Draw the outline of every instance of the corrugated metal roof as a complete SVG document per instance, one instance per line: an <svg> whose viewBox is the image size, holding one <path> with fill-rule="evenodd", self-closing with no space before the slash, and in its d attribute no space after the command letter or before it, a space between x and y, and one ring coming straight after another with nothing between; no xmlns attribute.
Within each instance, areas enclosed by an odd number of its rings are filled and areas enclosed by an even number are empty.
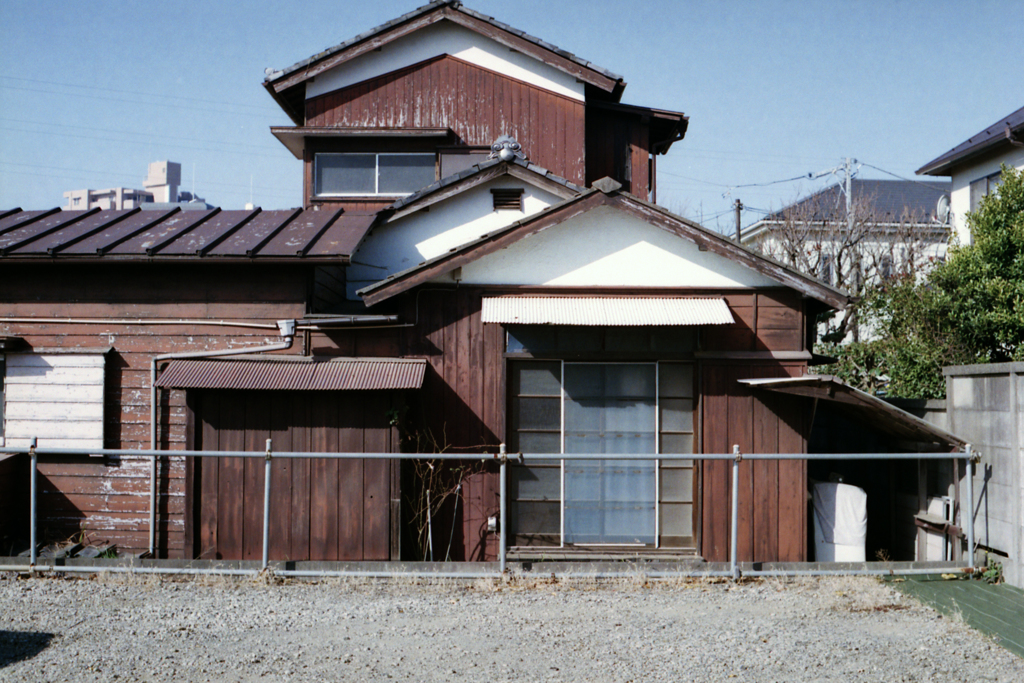
<svg viewBox="0 0 1024 683"><path fill-rule="evenodd" d="M482 321L486 323L571 325L590 326L664 326L733 324L734 319L724 299L708 299L664 297L532 296L483 297Z"/></svg>
<svg viewBox="0 0 1024 683"><path fill-rule="evenodd" d="M960 449L966 445L966 441L899 408L847 384L838 378L826 375L805 375L800 377L744 379L737 380L742 384L757 388L835 402L842 406L842 410L884 432L901 439L917 442L948 450Z"/></svg>
<svg viewBox="0 0 1024 683"><path fill-rule="evenodd" d="M364 390L417 389L422 386L427 362L422 359L338 358L327 360L316 360L307 358L282 360L268 358L261 360L176 360L170 363L157 381L157 386L168 388L265 390Z"/></svg>
<svg viewBox="0 0 1024 683"><path fill-rule="evenodd" d="M156 211L120 210L65 211L56 209L45 212L16 210L0 213L0 260L44 259L189 260L213 260L226 258L277 259L310 258L347 260L374 220L374 215L336 210L297 209L264 211L259 209L229 211L213 210L181 211L177 209Z"/></svg>

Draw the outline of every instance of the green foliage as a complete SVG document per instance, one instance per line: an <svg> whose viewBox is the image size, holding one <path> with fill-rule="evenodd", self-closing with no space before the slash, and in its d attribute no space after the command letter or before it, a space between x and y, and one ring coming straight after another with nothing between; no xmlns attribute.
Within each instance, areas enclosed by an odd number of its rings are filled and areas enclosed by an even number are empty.
<svg viewBox="0 0 1024 683"><path fill-rule="evenodd" d="M1002 583L1004 579L1003 572L1003 567L1001 563L993 559L992 555L987 555L986 565L978 577L990 584L997 584Z"/></svg>
<svg viewBox="0 0 1024 683"><path fill-rule="evenodd" d="M978 211L967 215L973 239L972 245L951 247L946 261L935 266L923 281L909 275L889 281L866 292L861 310L864 321L876 331L877 337L874 341L844 345L821 344L819 352L839 357L840 362L828 370L857 387L872 392L888 378L888 395L912 398L944 398L945 385L941 370L946 365L1015 361L1024 361L1024 172L1002 166L1002 182L995 193L984 198Z"/></svg>

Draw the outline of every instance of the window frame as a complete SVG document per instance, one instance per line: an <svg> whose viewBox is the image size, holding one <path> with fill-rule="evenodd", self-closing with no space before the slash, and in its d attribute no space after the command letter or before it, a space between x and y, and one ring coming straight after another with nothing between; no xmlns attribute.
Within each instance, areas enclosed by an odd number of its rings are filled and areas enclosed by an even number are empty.
<svg viewBox="0 0 1024 683"><path fill-rule="evenodd" d="M548 394L542 395L524 394L513 376L517 368L530 364L559 364L559 453L552 453L551 461L538 461L532 466L544 469L559 468L559 496L558 500L521 498L516 484L512 500L514 508L520 502L548 503L557 502L559 509L559 528L557 546L538 545L537 547L584 548L595 546L629 548L643 547L688 549L698 547L698 518L697 491L699 484L699 470L695 460L672 460L664 461L662 457L664 436L689 436L691 453L696 453L699 440L699 395L697 386L698 374L697 365L694 361L676 359L568 360L564 358L531 358L516 354L505 354L508 367L508 437L514 438L513 450L521 450L519 431L536 432L533 428L520 429L518 402L520 398L548 398ZM570 543L566 541L565 502L566 460L560 456L565 453L566 425L566 406L565 373L566 365L653 365L655 370L655 384L654 407L655 413L654 452L651 459L654 460L655 522L654 544L602 543ZM690 505L690 531L689 542L685 542L686 536L679 537L678 544L665 542L678 537L664 534L666 526L663 519L665 506ZM663 470L667 469L687 469L691 471L690 500L672 500L673 495L663 491ZM691 416L689 430L667 429L661 416L666 402L689 401ZM662 385L662 377L667 365L685 365L689 367L690 384L687 396L677 396ZM522 535L540 539L553 534L526 531ZM518 520L518 513L513 509L514 518ZM554 431L544 428L546 434Z"/></svg>
<svg viewBox="0 0 1024 683"><path fill-rule="evenodd" d="M413 194L437 179L437 154L433 152L378 152L370 151L348 152L338 152L326 151L324 152L315 152L313 161L312 194L313 198L381 197L404 197ZM343 156L374 156L374 191L370 193L364 192L317 192L320 183L321 157L340 157ZM404 156L431 157L433 161L433 175L430 181L422 186L409 192L380 192L380 158L388 156Z"/></svg>

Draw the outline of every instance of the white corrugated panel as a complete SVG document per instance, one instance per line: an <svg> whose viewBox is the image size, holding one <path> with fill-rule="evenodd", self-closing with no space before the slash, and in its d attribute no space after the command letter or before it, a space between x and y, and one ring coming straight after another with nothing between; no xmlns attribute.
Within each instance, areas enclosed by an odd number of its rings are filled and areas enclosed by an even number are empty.
<svg viewBox="0 0 1024 683"><path fill-rule="evenodd" d="M5 446L28 446L32 437L38 437L38 447L77 448L103 448L104 434L103 408L104 392L104 356L100 354L11 354L6 356L5 398L4 405Z"/></svg>
<svg viewBox="0 0 1024 683"><path fill-rule="evenodd" d="M724 299L653 297L544 296L483 297L482 319L485 323L598 326L675 326L731 324L735 321Z"/></svg>

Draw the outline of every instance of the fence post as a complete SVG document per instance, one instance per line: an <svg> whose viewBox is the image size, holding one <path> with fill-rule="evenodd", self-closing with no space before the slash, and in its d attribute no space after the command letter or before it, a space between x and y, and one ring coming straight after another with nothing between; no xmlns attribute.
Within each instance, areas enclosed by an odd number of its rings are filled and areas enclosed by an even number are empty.
<svg viewBox="0 0 1024 683"><path fill-rule="evenodd" d="M967 517L965 521L967 534L969 567L975 567L975 553L974 504L974 486L973 484L975 464L975 455L971 445L967 444L965 448L966 458L966 493L967 503L966 507ZM963 517L963 510L961 514Z"/></svg>
<svg viewBox="0 0 1024 683"><path fill-rule="evenodd" d="M271 474L272 452L272 439L268 438L266 442L264 495L263 508L263 527L262 550L262 570L267 570L269 562L269 530L270 508Z"/></svg>
<svg viewBox="0 0 1024 683"><path fill-rule="evenodd" d="M37 444L37 437L32 437L30 441L29 451L30 461L30 567L34 569L37 561L37 455L35 451Z"/></svg>
<svg viewBox="0 0 1024 683"><path fill-rule="evenodd" d="M507 460L506 443L501 443L499 448L500 462L500 482L499 491L500 497L499 520L499 560L500 570L503 575L506 570L507 559L506 554L506 539L507 487Z"/></svg>
<svg viewBox="0 0 1024 683"><path fill-rule="evenodd" d="M739 478L739 465L742 459L739 445L733 445L733 451L734 459L732 465L731 502L732 506L731 513L731 542L730 567L733 580L738 580L740 576L737 560L738 540L738 500Z"/></svg>

